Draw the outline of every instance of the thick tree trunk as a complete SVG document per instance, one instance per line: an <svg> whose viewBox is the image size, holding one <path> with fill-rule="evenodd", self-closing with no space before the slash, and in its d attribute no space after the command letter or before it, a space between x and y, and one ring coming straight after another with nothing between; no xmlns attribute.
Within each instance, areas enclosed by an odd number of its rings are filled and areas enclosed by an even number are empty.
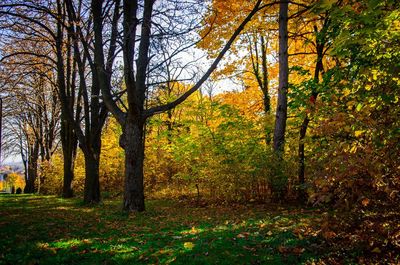
<svg viewBox="0 0 400 265"><path fill-rule="evenodd" d="M135 121L133 122L129 122L125 125L124 132L121 139L121 145L125 151L125 187L123 209L127 211L134 211L141 212L145 210L144 195L143 171L144 155L144 131L143 122L139 121Z"/></svg>
<svg viewBox="0 0 400 265"><path fill-rule="evenodd" d="M35 170L30 166L28 166L28 180L24 189L24 193L28 194L36 192L35 191L35 181L37 177L37 171Z"/></svg>
<svg viewBox="0 0 400 265"><path fill-rule="evenodd" d="M98 204L101 200L100 190L99 175L100 156L99 153L95 154L89 153L91 154L85 154L85 176L84 199L84 203L89 204Z"/></svg>
<svg viewBox="0 0 400 265"><path fill-rule="evenodd" d="M278 98L275 124L274 135L273 147L275 152L283 156L285 139L286 124L287 118L287 100L288 78L289 73L288 60L288 0L285 0L280 3L279 20L279 79Z"/></svg>

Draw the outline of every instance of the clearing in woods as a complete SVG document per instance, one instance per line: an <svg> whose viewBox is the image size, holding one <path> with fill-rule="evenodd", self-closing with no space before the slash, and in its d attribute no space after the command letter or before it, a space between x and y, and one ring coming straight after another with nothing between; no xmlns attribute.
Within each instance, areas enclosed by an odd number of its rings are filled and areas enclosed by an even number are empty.
<svg viewBox="0 0 400 265"><path fill-rule="evenodd" d="M52 196L20 195L0 195L0 264L158 264L287 264L312 263L343 255L348 262L354 261L358 251L353 247L347 248L346 253L330 242L330 232L323 227L328 214L317 210L292 207L283 208L275 205L257 205L241 206L237 205L197 207L182 202L153 200L148 201L146 213L126 214L121 211L120 199L106 200L101 205L91 208L82 205L78 199L63 199Z"/></svg>

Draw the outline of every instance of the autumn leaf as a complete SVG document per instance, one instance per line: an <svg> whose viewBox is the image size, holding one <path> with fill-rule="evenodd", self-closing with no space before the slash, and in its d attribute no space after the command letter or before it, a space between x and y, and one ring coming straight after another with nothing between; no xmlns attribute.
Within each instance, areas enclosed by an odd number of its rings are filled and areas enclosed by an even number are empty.
<svg viewBox="0 0 400 265"><path fill-rule="evenodd" d="M365 207L369 205L370 201L368 198L364 198L363 200L362 198L361 204Z"/></svg>
<svg viewBox="0 0 400 265"><path fill-rule="evenodd" d="M243 234L239 234L235 237L240 238L244 238L247 237Z"/></svg>
<svg viewBox="0 0 400 265"><path fill-rule="evenodd" d="M195 244L192 242L185 242L183 245L185 249L192 250L194 248Z"/></svg>
<svg viewBox="0 0 400 265"><path fill-rule="evenodd" d="M377 247L376 247L370 252L375 253L379 253L377 254L381 253L381 250Z"/></svg>
<svg viewBox="0 0 400 265"><path fill-rule="evenodd" d="M323 237L326 239L331 239L335 237L336 237L336 233L332 231L325 231L327 232L323 232Z"/></svg>
<svg viewBox="0 0 400 265"><path fill-rule="evenodd" d="M292 252L297 255L302 255L300 254L304 253L305 249L301 247L296 247L294 248L293 248Z"/></svg>

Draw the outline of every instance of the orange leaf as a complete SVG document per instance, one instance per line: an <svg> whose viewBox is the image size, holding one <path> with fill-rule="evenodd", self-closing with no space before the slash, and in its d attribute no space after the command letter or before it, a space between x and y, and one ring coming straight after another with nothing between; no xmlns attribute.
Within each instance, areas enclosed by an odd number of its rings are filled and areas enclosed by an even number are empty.
<svg viewBox="0 0 400 265"><path fill-rule="evenodd" d="M370 201L368 198L364 198L361 202L364 207L369 206L367 205L371 202Z"/></svg>
<svg viewBox="0 0 400 265"><path fill-rule="evenodd" d="M326 239L331 239L335 237L336 237L336 233L332 231L327 231L323 233L323 237Z"/></svg>

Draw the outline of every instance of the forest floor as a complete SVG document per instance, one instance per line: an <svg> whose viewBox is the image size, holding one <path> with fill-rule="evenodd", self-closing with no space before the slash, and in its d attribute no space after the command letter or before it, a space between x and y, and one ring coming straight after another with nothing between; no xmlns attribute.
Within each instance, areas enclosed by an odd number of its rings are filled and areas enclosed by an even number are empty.
<svg viewBox="0 0 400 265"><path fill-rule="evenodd" d="M326 220L330 214L317 209L301 209L296 207L271 205L238 205L198 207L180 202L161 200L151 200L147 202L147 211L143 213L128 214L121 211L121 200L105 200L100 206L90 207L83 206L79 199L63 199L52 196L18 195L0 195L0 264L175 264L329 264L360 263L361 250L351 246L338 247L329 240L335 236L335 232L328 230Z"/></svg>

